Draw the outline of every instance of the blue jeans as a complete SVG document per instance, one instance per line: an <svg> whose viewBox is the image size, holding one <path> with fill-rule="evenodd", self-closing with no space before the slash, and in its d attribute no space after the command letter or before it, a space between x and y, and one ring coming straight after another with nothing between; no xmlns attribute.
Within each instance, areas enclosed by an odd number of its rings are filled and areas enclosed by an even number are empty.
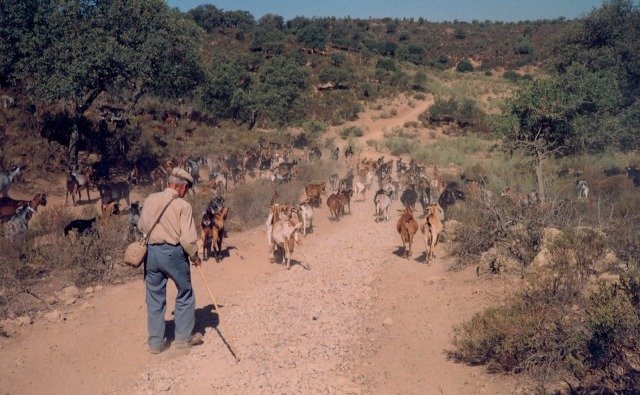
<svg viewBox="0 0 640 395"><path fill-rule="evenodd" d="M166 344L165 329L166 293L167 278L172 278L178 290L176 298L175 311L175 342L180 343L186 343L191 337L195 322L195 298L192 287L190 273L190 265L187 257L182 247L168 244L149 245L146 261L145 269L146 299L148 319L148 346L155 349L161 349Z"/></svg>

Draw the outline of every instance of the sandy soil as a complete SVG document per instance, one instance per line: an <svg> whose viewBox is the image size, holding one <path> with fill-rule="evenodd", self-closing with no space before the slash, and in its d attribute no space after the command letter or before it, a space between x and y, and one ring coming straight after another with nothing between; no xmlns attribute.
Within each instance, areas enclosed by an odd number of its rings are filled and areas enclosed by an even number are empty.
<svg viewBox="0 0 640 395"><path fill-rule="evenodd" d="M331 221L325 204L315 213L314 228L294 254L295 260L311 266L309 271L297 264L288 272L283 264L269 264L265 231L262 227L229 235L224 244L235 247L223 262L207 261L202 268L215 295L222 317L231 332L225 334L198 271L191 271L197 300L197 329L205 333L204 344L185 353L171 348L160 355L149 355L146 345L146 317L143 279L119 286L93 290L70 307L56 306L66 319L56 324L40 318L10 339L0 339L0 380L3 393L226 393L430 393L460 394L521 392L523 387L514 378L487 374L483 368L458 364L447 358L453 326L467 319L483 307L499 301L509 284L503 279L478 278L473 270L451 272L446 243L437 248L438 258L427 265L418 260L426 247L418 232L410 261L397 256L400 240L395 228L400 202L394 202L392 221L374 223L371 191L366 202L352 202L353 211L338 222ZM403 113L393 120L379 120L401 125L408 120L416 120L424 101ZM170 285L167 312L168 328L171 333L174 290ZM217 331L231 341L241 360L236 362Z"/></svg>

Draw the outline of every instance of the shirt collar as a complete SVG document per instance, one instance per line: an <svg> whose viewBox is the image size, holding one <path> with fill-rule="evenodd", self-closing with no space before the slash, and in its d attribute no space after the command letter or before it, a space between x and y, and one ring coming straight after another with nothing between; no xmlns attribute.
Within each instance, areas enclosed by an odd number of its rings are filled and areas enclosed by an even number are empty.
<svg viewBox="0 0 640 395"><path fill-rule="evenodd" d="M168 187L164 189L164 192L167 193L171 194L174 197L178 197L178 191L174 190L175 189L169 188Z"/></svg>

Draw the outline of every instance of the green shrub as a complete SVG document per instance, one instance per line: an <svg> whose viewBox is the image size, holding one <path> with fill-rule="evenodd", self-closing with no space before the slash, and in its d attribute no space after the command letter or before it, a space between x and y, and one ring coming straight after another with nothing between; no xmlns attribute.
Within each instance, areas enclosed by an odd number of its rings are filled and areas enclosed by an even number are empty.
<svg viewBox="0 0 640 395"><path fill-rule="evenodd" d="M306 124L304 128L308 133L310 135L314 138L317 138L325 132L327 128L327 126L324 122L315 120L311 120L306 123Z"/></svg>
<svg viewBox="0 0 640 395"><path fill-rule="evenodd" d="M362 105L359 102L353 101L344 104L335 112L335 116L339 119L345 121L353 121L358 119L359 113L363 111Z"/></svg>
<svg viewBox="0 0 640 395"><path fill-rule="evenodd" d="M474 68L472 64L467 60L463 59L464 60L459 61L456 67L456 71L464 73L465 72L470 72L474 70Z"/></svg>
<svg viewBox="0 0 640 395"><path fill-rule="evenodd" d="M455 122L459 127L463 128L469 126L479 126L484 127L485 121L485 115L473 99L465 98L460 101L453 98L445 99L438 96L429 108L426 113L421 114L419 117L425 127L432 123L437 124Z"/></svg>
<svg viewBox="0 0 640 395"><path fill-rule="evenodd" d="M506 70L503 75L503 78L509 81L513 82L517 82L520 78L521 77L519 73L518 73L513 70Z"/></svg>
<svg viewBox="0 0 640 395"><path fill-rule="evenodd" d="M361 137L364 135L364 131L360 128L355 126L350 126L352 127L348 127L341 130L340 135L345 140L352 137Z"/></svg>
<svg viewBox="0 0 640 395"><path fill-rule="evenodd" d="M541 380L542 386L549 380L559 379L621 391L637 388L637 379L634 375L633 362L640 357L640 310L636 304L640 296L636 274L620 282L594 283L591 277L594 263L603 257L607 247L603 237L596 231L584 229L578 231L568 231L555 238L549 245L551 260L545 267L527 273L525 291L515 293L503 306L489 308L477 314L469 321L455 328L453 342L455 349L450 355L454 358L470 364L486 364L491 371L533 374Z"/></svg>
<svg viewBox="0 0 640 395"><path fill-rule="evenodd" d="M399 137L392 137L384 139L384 144L391 154L397 156L410 153L415 145L416 144L415 140Z"/></svg>
<svg viewBox="0 0 640 395"><path fill-rule="evenodd" d="M383 111L383 112L379 114L379 118L383 119L387 119L395 117L398 114L397 109L393 108L391 108L391 109Z"/></svg>

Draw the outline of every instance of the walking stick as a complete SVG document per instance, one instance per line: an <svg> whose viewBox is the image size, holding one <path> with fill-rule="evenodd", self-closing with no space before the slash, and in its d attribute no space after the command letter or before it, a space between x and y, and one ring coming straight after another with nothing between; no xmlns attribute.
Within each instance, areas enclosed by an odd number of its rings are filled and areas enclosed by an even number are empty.
<svg viewBox="0 0 640 395"><path fill-rule="evenodd" d="M212 292L204 275L200 266L195 266L199 272L211 298L213 305L218 316L219 323L221 324L225 332L229 338L229 340L225 339L217 328L216 329L223 341L227 346L234 358L239 362L239 358L233 348L231 344L231 336L230 332L226 326L225 322L222 318L220 310L216 302Z"/></svg>

